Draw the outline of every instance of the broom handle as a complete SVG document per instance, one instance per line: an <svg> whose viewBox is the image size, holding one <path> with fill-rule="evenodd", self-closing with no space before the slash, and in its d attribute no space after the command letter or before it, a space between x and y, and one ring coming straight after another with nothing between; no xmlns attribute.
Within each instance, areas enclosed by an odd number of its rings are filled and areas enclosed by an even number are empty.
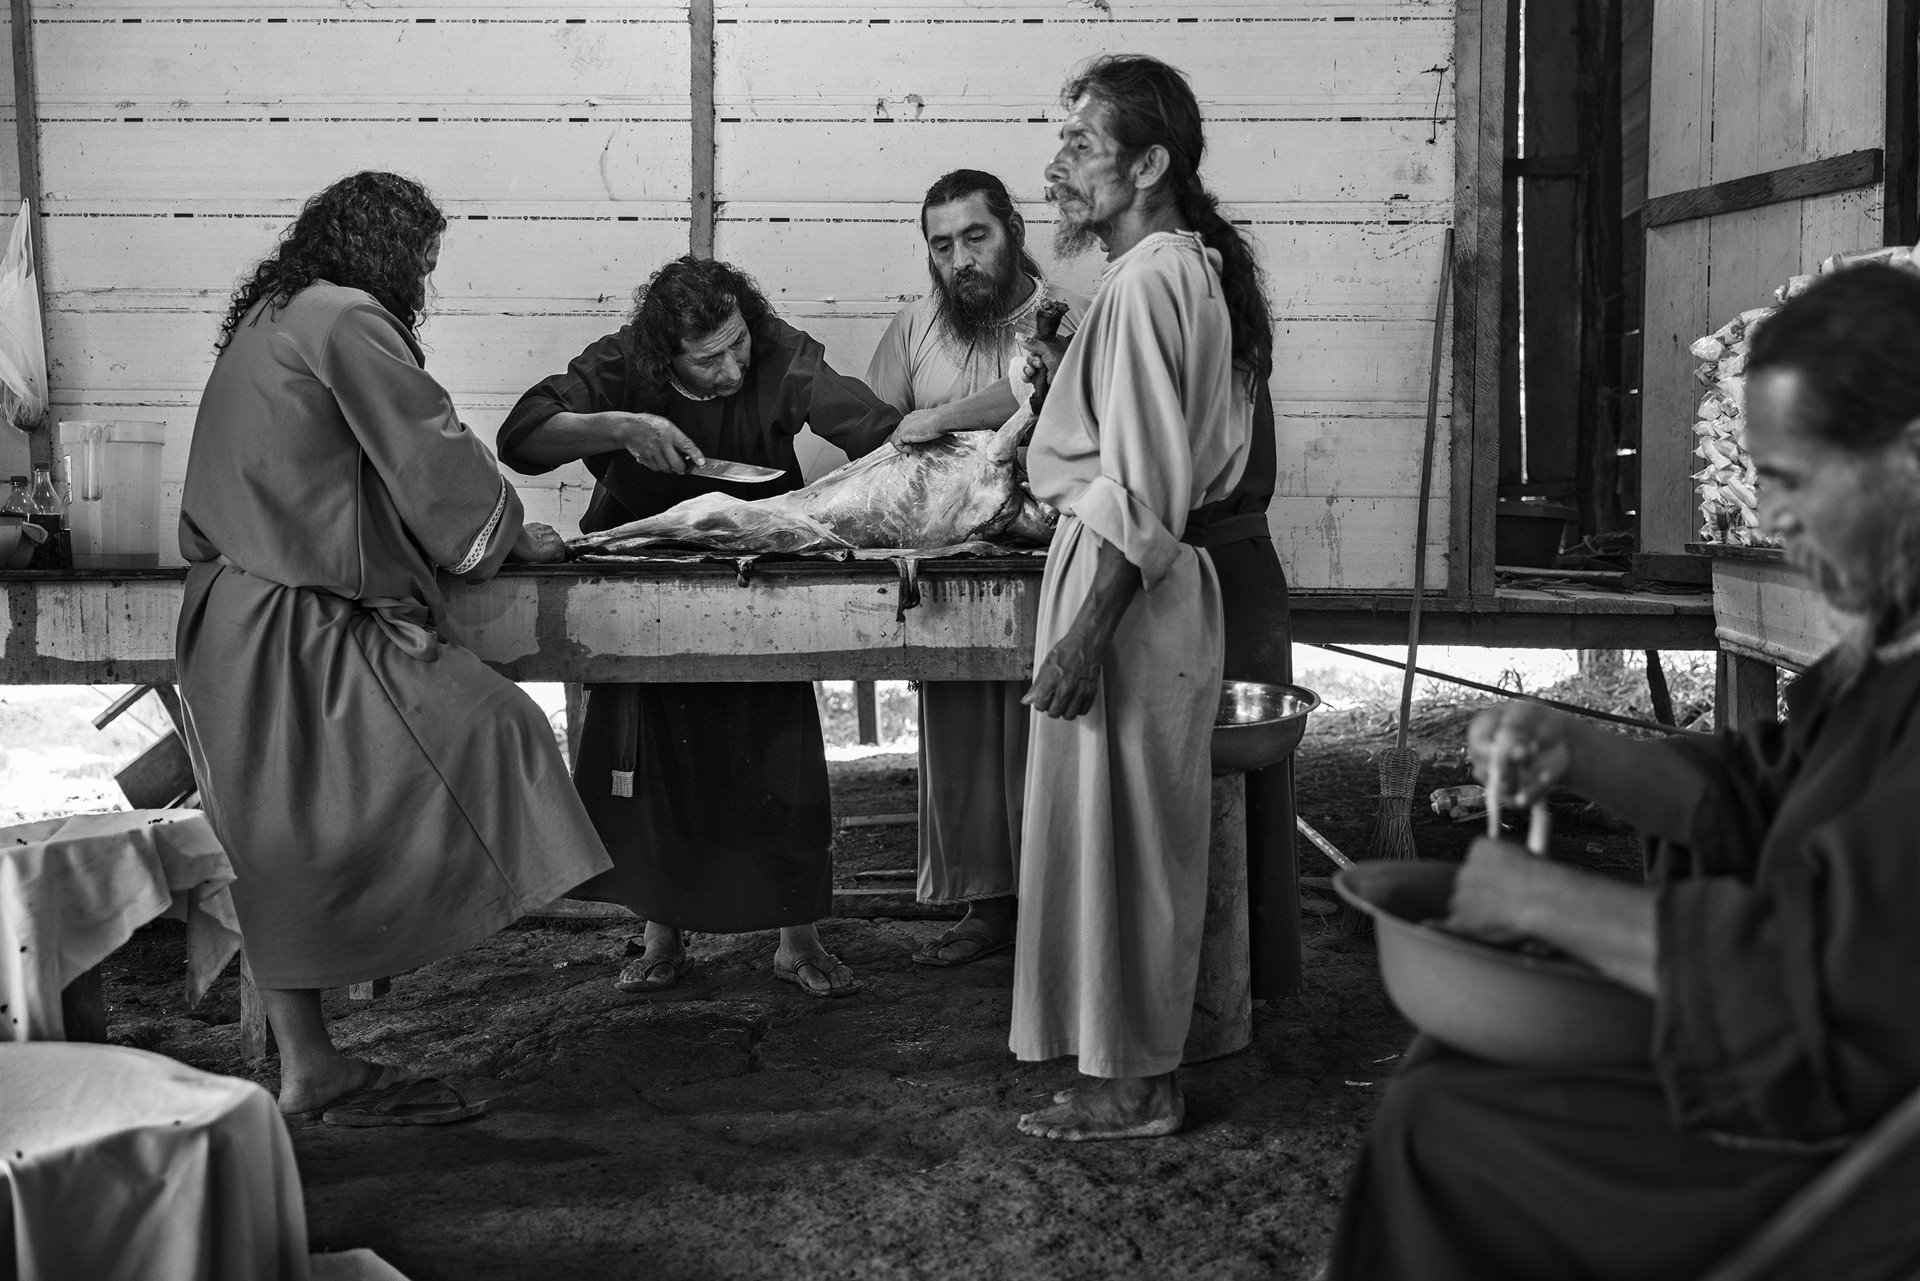
<svg viewBox="0 0 1920 1281"><path fill-rule="evenodd" d="M1429 519L1428 514L1437 428L1437 406L1446 309L1455 233L1450 226L1445 234L1443 256L1436 301L1429 383L1414 550L1413 595L1410 608L1407 670L1404 676L1400 702L1397 750L1406 750L1420 629L1425 573L1425 556Z"/></svg>

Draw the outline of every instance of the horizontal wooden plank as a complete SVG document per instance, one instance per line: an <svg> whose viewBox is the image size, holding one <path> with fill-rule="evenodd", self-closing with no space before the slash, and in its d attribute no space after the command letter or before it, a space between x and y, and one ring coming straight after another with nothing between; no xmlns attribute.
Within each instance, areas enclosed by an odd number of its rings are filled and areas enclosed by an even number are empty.
<svg viewBox="0 0 1920 1281"><path fill-rule="evenodd" d="M1287 497L1416 497L1426 419L1415 405L1383 406L1368 414L1352 403L1311 404L1281 401L1276 404L1276 495ZM1444 412L1436 424L1435 480L1449 475L1451 441L1448 420ZM1436 492L1443 495L1447 487L1436 483Z"/></svg>
<svg viewBox="0 0 1920 1281"><path fill-rule="evenodd" d="M1015 16L1033 23L1102 24L1173 24L1185 22L1282 21L1308 23L1344 20L1397 19L1407 21L1452 21L1455 6L1447 0L1219 0L1157 4L1147 11L1102 9L1086 0L882 0L877 4L825 3L820 0L723 0L715 6L717 23L784 22L864 20L883 22L916 21L958 23Z"/></svg>
<svg viewBox="0 0 1920 1281"><path fill-rule="evenodd" d="M1650 198L1641 209L1642 226L1655 227L1682 221L1748 210L1877 184L1881 178L1883 155L1880 148L1871 148L1716 183L1709 186Z"/></svg>
<svg viewBox="0 0 1920 1281"><path fill-rule="evenodd" d="M1276 495L1269 506L1269 522L1276 550L1292 586L1302 589L1410 590L1412 583L1412 547L1418 503L1416 498L1364 497L1292 497ZM1428 583L1446 582L1448 511L1446 487L1440 487L1431 504L1426 576Z"/></svg>
<svg viewBox="0 0 1920 1281"><path fill-rule="evenodd" d="M997 172L1015 192L1036 192L1055 145L1052 124L1004 122L723 122L717 128L717 188L726 201L817 200L826 195L853 202L895 200L904 192L922 192L942 173L961 164ZM1208 125L1210 158L1204 173L1220 197L1231 204L1258 202L1429 200L1450 198L1452 187L1453 126L1450 119L1217 121Z"/></svg>
<svg viewBox="0 0 1920 1281"><path fill-rule="evenodd" d="M334 0L274 0L269 13L258 0L186 0L157 7L153 0L35 0L36 26L65 22L189 23L206 22L238 22L262 25L305 22L432 23L499 21L513 23L560 21L684 21L689 6L683 0L572 0L531 13L525 0L407 0L400 6L345 6Z"/></svg>
<svg viewBox="0 0 1920 1281"><path fill-rule="evenodd" d="M197 391L204 384L219 318L214 310L168 306L139 311L79 309L56 297L49 311L51 383L58 394L74 390L97 396L118 390ZM625 308L624 298L595 308L560 299L551 309L529 301L508 309L454 310L451 304L432 315L421 331L430 369L458 396L514 395L563 365L585 345L617 326ZM1335 319L1283 319L1277 323L1274 386L1281 400L1425 403L1431 321ZM792 322L823 341L836 368L861 374L894 308L798 303L784 309Z"/></svg>
<svg viewBox="0 0 1920 1281"><path fill-rule="evenodd" d="M1239 204L1230 212L1243 223L1268 278L1269 298L1276 314L1393 314L1407 320L1431 313L1445 223L1378 218L1387 206ZM917 297L929 287L917 205L807 206L807 213L777 213L796 206L730 204L716 229L716 254L749 269L771 297L779 301L866 298L885 301ZM1062 262L1051 249L1052 212L1047 206L1027 206L1028 245L1045 271L1065 287L1090 293L1105 262L1097 252ZM896 209L904 214L883 222L874 215Z"/></svg>
<svg viewBox="0 0 1920 1281"><path fill-rule="evenodd" d="M1379 218L1390 206L1293 205L1236 206L1266 272L1276 313L1376 312L1390 305L1424 314L1430 309L1443 224ZM590 219L526 216L474 219L455 215L444 240L434 288L439 298L563 298L606 301L625 297L661 263L686 251L687 223L681 220L616 221L613 215ZM852 297L894 301L918 296L928 285L916 204L829 206L746 206L764 212L749 216L732 206L718 228L717 253L749 271L774 300ZM290 221L288 216L104 216L52 216L42 221L47 287L57 294L171 290L223 292L273 246ZM1029 223L1029 243L1044 267L1069 287L1090 289L1103 262L1097 253L1061 264L1050 249L1051 212L1041 205ZM796 216L770 212L784 208L805 208ZM1339 221L1345 212L1367 220Z"/></svg>
<svg viewBox="0 0 1920 1281"><path fill-rule="evenodd" d="M548 114L584 115L642 107L657 115L685 114L690 54L683 14L669 9L652 21L569 23L556 16L543 21L419 23L408 18L373 21L239 22L41 22L35 28L35 49L42 114L50 118L105 107L114 115L201 115L209 105L223 115L240 106L276 107L274 114L360 115L365 108L413 107L413 114L485 114L485 107L544 108Z"/></svg>
<svg viewBox="0 0 1920 1281"><path fill-rule="evenodd" d="M1451 115L1451 85L1439 91L1453 50L1451 21L1374 20L1315 24L1255 20L1228 24L1104 19L1033 26L1016 18L971 22L964 28L941 22L874 23L863 16L835 22L804 23L749 21L716 27L716 106L721 117L834 119L1059 117L1058 88L1076 65L1101 52L1147 52L1185 71L1211 123L1241 114L1319 118L1375 114L1432 114L1436 97ZM822 78L820 67L844 68L844 74Z"/></svg>
<svg viewBox="0 0 1920 1281"><path fill-rule="evenodd" d="M352 120L270 123L230 120L123 122L47 120L42 129L42 168L49 208L96 208L128 193L150 201L218 199L245 209L251 201L302 199L345 174L364 169L390 169L417 177L442 200L530 197L551 201L685 200L688 192L689 131L683 119L587 123L511 120L422 123Z"/></svg>
<svg viewBox="0 0 1920 1281"><path fill-rule="evenodd" d="M689 233L683 205L681 219L620 222L613 216L592 219L454 218L444 236L440 263L431 283L438 298L572 298L619 306L660 264L687 251ZM273 247L291 221L285 216L192 217L99 216L45 218L40 225L47 252L46 285L54 295L92 295L92 306L106 305L106 295L148 291L209 292L220 298Z"/></svg>

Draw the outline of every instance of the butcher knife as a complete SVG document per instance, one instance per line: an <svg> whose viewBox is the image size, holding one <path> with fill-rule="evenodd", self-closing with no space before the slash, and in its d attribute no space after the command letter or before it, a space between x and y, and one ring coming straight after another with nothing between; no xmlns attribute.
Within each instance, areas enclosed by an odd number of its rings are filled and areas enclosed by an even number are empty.
<svg viewBox="0 0 1920 1281"><path fill-rule="evenodd" d="M689 468L689 473L704 477L743 483L761 483L776 480L786 474L782 470L760 466L709 458Z"/></svg>

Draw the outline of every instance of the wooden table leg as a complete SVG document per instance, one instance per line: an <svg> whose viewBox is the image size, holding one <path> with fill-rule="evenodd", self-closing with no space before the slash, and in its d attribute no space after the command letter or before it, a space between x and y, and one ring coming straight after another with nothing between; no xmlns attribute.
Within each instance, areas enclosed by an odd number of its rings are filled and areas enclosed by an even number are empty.
<svg viewBox="0 0 1920 1281"><path fill-rule="evenodd" d="M857 681L853 684L857 726L857 741L863 745L876 745L880 742L878 719L876 682L871 681Z"/></svg>
<svg viewBox="0 0 1920 1281"><path fill-rule="evenodd" d="M1717 656L1715 722L1717 727L1744 729L1759 721L1773 719L1777 715L1778 669L1765 661L1723 651Z"/></svg>
<svg viewBox="0 0 1920 1281"><path fill-rule="evenodd" d="M72 1042L106 1043L107 1039L107 1022L100 968L95 966L75 978L62 992L61 1001L65 1040Z"/></svg>

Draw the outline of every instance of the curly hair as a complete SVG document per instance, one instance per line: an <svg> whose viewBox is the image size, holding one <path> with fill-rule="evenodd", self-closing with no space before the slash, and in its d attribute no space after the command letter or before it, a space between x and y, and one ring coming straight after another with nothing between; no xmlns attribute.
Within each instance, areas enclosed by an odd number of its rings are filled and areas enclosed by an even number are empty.
<svg viewBox="0 0 1920 1281"><path fill-rule="evenodd" d="M1168 189L1181 216L1222 258L1222 286L1230 315L1234 364L1264 383L1272 370L1272 332L1263 274L1246 239L1219 211L1219 201L1200 181L1199 170L1205 147L1201 111L1183 72L1147 55L1116 55L1096 57L1069 80L1061 93L1061 105L1069 107L1085 94L1109 108L1108 128L1120 148L1122 165L1129 165L1152 145L1165 147L1170 162Z"/></svg>
<svg viewBox="0 0 1920 1281"><path fill-rule="evenodd" d="M635 292L635 305L630 317L633 335L632 359L636 374L658 387L668 384L671 361L681 354L681 342L705 336L720 328L737 308L750 333L759 339L772 314L769 304L753 279L727 262L686 255L668 262Z"/></svg>
<svg viewBox="0 0 1920 1281"><path fill-rule="evenodd" d="M391 173L366 171L339 180L308 200L275 249L235 290L215 344L216 351L224 349L247 314L264 299L274 311L284 306L300 291L319 280L367 292L411 332L416 332L426 301L424 279L428 250L447 225L447 219L422 184Z"/></svg>

